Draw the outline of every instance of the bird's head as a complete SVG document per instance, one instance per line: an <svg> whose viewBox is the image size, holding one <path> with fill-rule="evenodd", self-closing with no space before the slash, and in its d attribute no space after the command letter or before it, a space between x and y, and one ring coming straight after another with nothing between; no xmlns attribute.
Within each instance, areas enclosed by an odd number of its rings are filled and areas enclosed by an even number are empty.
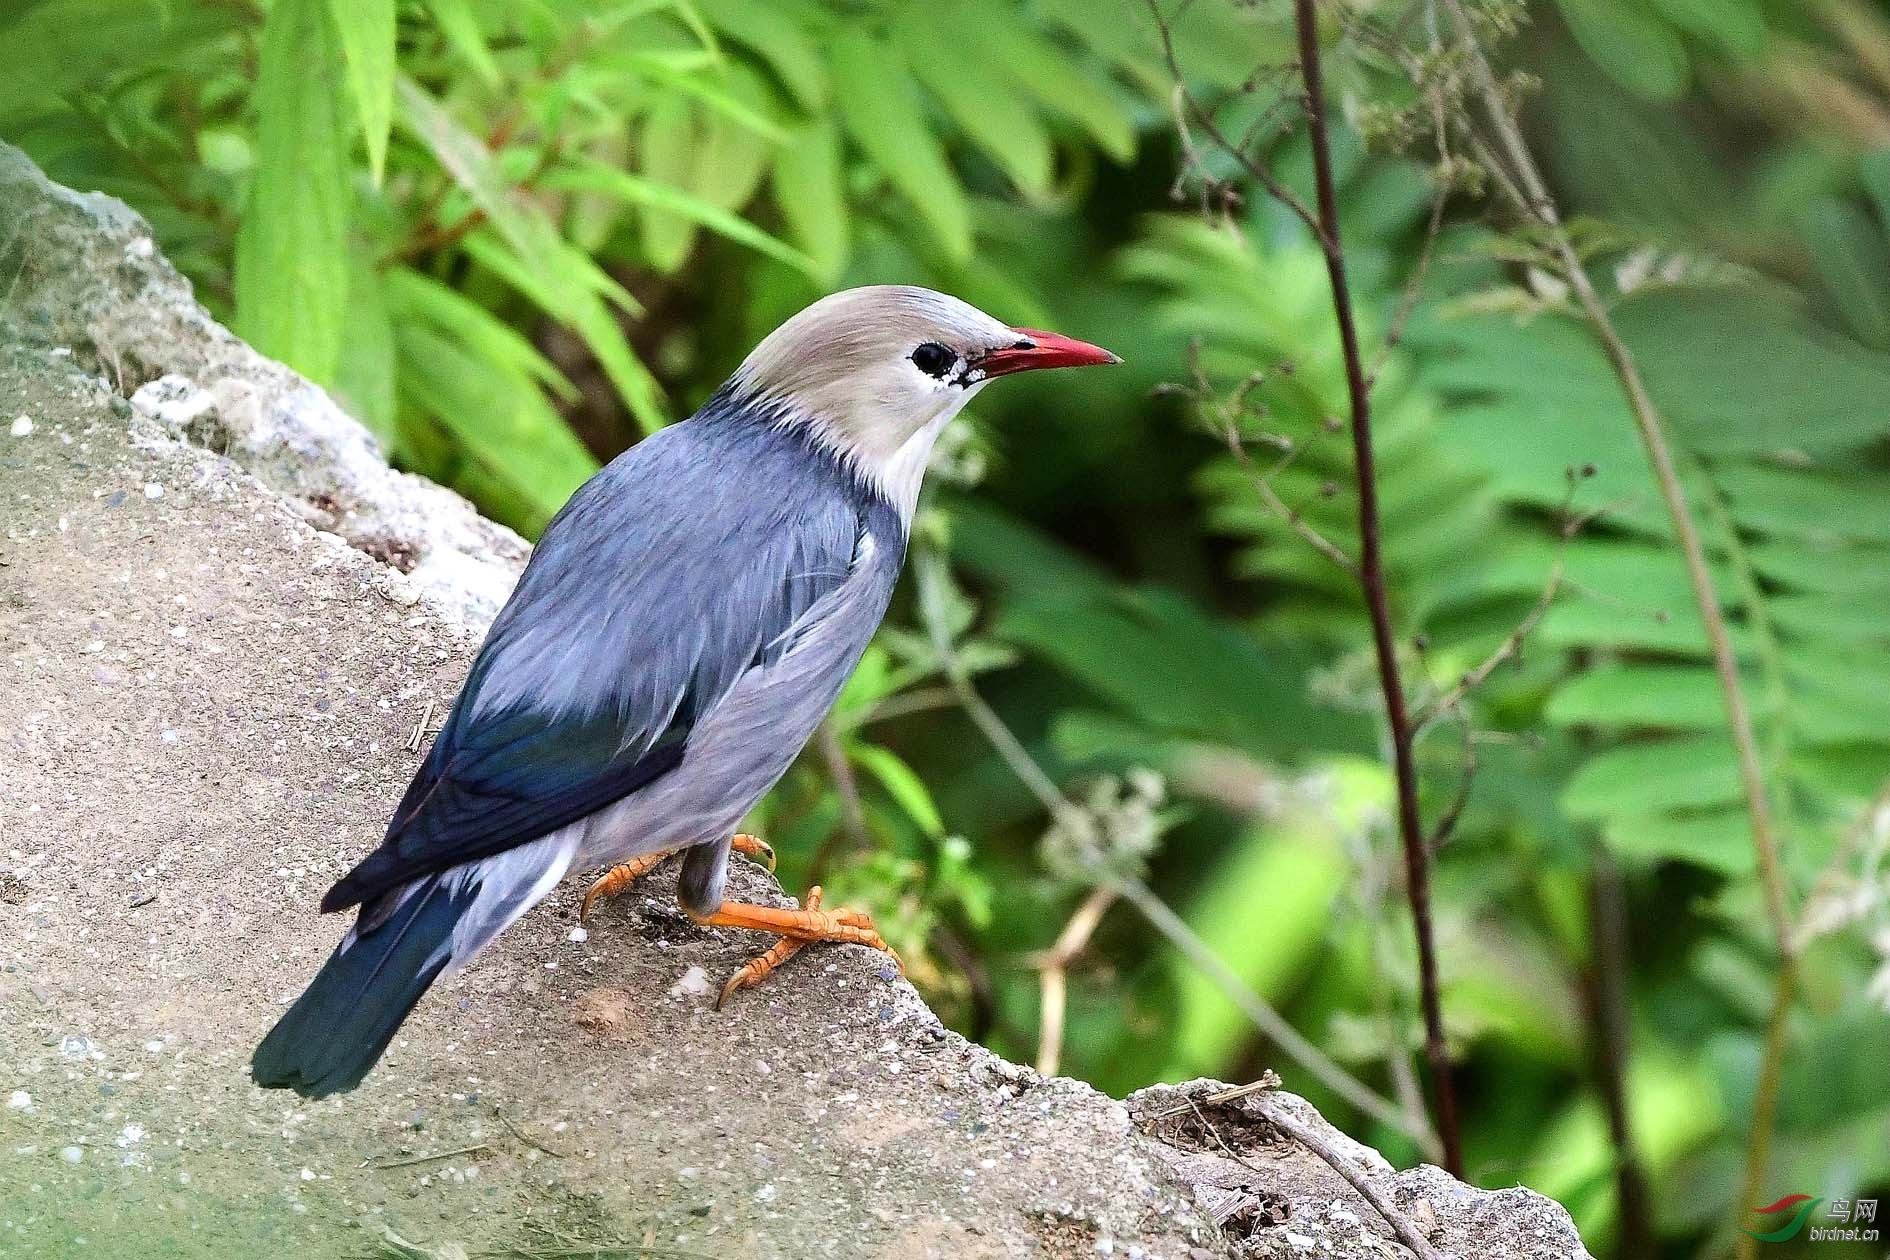
<svg viewBox="0 0 1890 1260"><path fill-rule="evenodd" d="M737 397L806 424L815 437L850 462L909 518L932 445L944 426L990 379L1027 370L1118 363L1120 358L1099 347L1041 330L1011 327L956 298L924 288L891 285L854 288L824 297L787 320L752 351L730 382Z"/></svg>

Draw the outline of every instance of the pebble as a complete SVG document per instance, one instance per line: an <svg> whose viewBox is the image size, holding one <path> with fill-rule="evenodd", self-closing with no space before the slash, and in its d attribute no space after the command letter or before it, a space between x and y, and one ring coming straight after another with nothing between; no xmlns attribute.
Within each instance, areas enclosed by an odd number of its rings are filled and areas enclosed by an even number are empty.
<svg viewBox="0 0 1890 1260"><path fill-rule="evenodd" d="M8 1109L20 1111L31 1112L33 1108L32 1100L29 1093L23 1090L15 1090L9 1096L7 1104Z"/></svg>
<svg viewBox="0 0 1890 1260"><path fill-rule="evenodd" d="M670 996L705 996L715 991L705 969L700 966L691 966L669 989Z"/></svg>
<svg viewBox="0 0 1890 1260"><path fill-rule="evenodd" d="M76 1145L69 1145L61 1150L61 1158L69 1163L76 1164L82 1162L84 1155L83 1149Z"/></svg>
<svg viewBox="0 0 1890 1260"><path fill-rule="evenodd" d="M146 498L153 500L161 499L165 493L162 485L156 482L149 482L144 485L143 492Z"/></svg>
<svg viewBox="0 0 1890 1260"><path fill-rule="evenodd" d="M572 928L567 936L570 942L577 943L582 943L588 940L588 933L587 929L580 925Z"/></svg>
<svg viewBox="0 0 1890 1260"><path fill-rule="evenodd" d="M10 429L11 435L15 437L24 437L30 435L34 430L35 426L33 420L25 414L20 414L12 423Z"/></svg>

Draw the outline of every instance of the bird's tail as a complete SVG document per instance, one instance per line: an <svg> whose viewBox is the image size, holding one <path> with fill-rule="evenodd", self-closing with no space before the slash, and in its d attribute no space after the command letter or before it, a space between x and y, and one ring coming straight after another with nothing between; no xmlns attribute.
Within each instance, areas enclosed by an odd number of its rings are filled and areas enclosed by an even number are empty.
<svg viewBox="0 0 1890 1260"><path fill-rule="evenodd" d="M364 906L362 916L293 1005L263 1040L252 1057L252 1079L265 1088L288 1088L305 1097L320 1098L355 1088L373 1067L413 1007L444 970L462 965L561 879L574 855L575 839L555 835L487 860L425 877L386 895L393 904Z"/></svg>

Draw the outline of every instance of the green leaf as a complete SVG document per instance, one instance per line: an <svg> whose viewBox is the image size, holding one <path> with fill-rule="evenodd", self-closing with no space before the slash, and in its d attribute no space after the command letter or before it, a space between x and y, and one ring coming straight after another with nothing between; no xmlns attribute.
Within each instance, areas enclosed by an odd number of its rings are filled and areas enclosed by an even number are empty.
<svg viewBox="0 0 1890 1260"><path fill-rule="evenodd" d="M856 742L848 748L849 758L872 774L899 806L927 835L935 838L943 836L946 827L928 788L910 766L890 750L882 746Z"/></svg>
<svg viewBox="0 0 1890 1260"><path fill-rule="evenodd" d="M396 353L393 328L382 278L363 249L354 250L348 283L348 316L344 323L338 374L331 391L343 408L368 427L390 455L397 449L396 402Z"/></svg>
<svg viewBox="0 0 1890 1260"><path fill-rule="evenodd" d="M472 232L462 246L539 304L547 313L571 326L596 356L611 381L647 432L665 424L659 386L628 344L623 329L603 299L608 296L629 307L635 303L588 256L562 239L545 213L531 203L516 198L484 144L455 122L437 101L404 75L396 84L400 123L422 141L490 221L491 229ZM492 234L505 243L504 251L491 248Z"/></svg>
<svg viewBox="0 0 1890 1260"><path fill-rule="evenodd" d="M1737 57L1753 57L1763 50L1766 39L1766 22L1759 0L1654 0L1654 7L1671 22L1704 40L1717 44L1725 52Z"/></svg>
<svg viewBox="0 0 1890 1260"><path fill-rule="evenodd" d="M1668 815L1639 815L1611 818L1602 829L1607 847L1628 861L1653 862L1667 860L1683 860L1734 876L1748 876L1756 867L1749 820L1743 809L1735 808L1677 817Z"/></svg>
<svg viewBox="0 0 1890 1260"><path fill-rule="evenodd" d="M1713 474L1728 496L1734 516L1746 529L1830 545L1846 539L1881 543L1890 541L1890 511L1883 510L1890 483L1882 474L1862 471L1844 473L1760 463L1733 462L1716 465Z"/></svg>
<svg viewBox="0 0 1890 1260"><path fill-rule="evenodd" d="M916 78L940 102L950 117L981 150L985 151L1026 196L1041 202L1051 192L1052 148L1031 103L1013 85L1013 79L993 70L984 47L962 44L957 35L964 28L952 8L920 5L906 7L895 31Z"/></svg>
<svg viewBox="0 0 1890 1260"><path fill-rule="evenodd" d="M454 289L409 268L394 268L385 273L384 282L388 302L404 324L413 320L429 323L484 359L545 386L570 402L578 397L577 389L527 338L484 307Z"/></svg>
<svg viewBox="0 0 1890 1260"><path fill-rule="evenodd" d="M680 94L662 94L640 122L640 164L651 180L672 186L686 182L692 173L697 144L692 103ZM643 248L652 266L661 274L673 274L686 262L694 242L695 225L688 217L660 211L641 215L638 224Z"/></svg>
<svg viewBox="0 0 1890 1260"><path fill-rule="evenodd" d="M984 1L974 9L976 25L968 28L1003 32L1002 36L976 45L978 55L989 55L1008 71L1008 77L1050 110L1082 127L1112 160L1123 164L1133 159L1136 149L1135 126L1129 113L1107 85L1107 76L1084 67L1057 45L1028 26L1015 20L1010 10Z"/></svg>
<svg viewBox="0 0 1890 1260"><path fill-rule="evenodd" d="M781 142L785 134L780 124L752 104L701 72L707 64L676 65L674 58L642 53L628 53L609 59L636 75L653 80L662 87L690 98L772 142Z"/></svg>
<svg viewBox="0 0 1890 1260"><path fill-rule="evenodd" d="M1635 728L1722 729L1727 720L1723 696L1715 672L1703 666L1664 665L1632 663L1602 667L1577 676L1554 692L1544 716L1559 725L1591 725Z"/></svg>
<svg viewBox="0 0 1890 1260"><path fill-rule="evenodd" d="M1723 733L1654 742L1639 741L1614 747L1586 761L1570 780L1562 795L1562 807L1574 817L1587 819L1647 815L1713 806L1739 799L1740 791L1734 752L1729 739Z"/></svg>
<svg viewBox="0 0 1890 1260"><path fill-rule="evenodd" d="M1703 454L1767 454L1783 451L1806 452L1814 456L1846 454L1890 435L1890 357L1813 328L1764 292L1719 286L1656 288L1631 295L1614 309L1619 332L1636 353L1651 393L1689 446Z"/></svg>
<svg viewBox="0 0 1890 1260"><path fill-rule="evenodd" d="M320 384L337 378L347 300L347 227L351 186L340 93L345 73L341 48L324 0L278 0L265 20L254 104L257 117L256 169L235 247L236 331L263 353L282 360Z"/></svg>
<svg viewBox="0 0 1890 1260"><path fill-rule="evenodd" d="M1077 679L1153 731L1233 746L1269 760L1296 760L1312 750L1367 749L1371 743L1369 723L1361 716L1317 707L1306 695L1304 674L1308 664L1283 646L1262 646L1251 635L1210 618L1180 596L1159 589L1088 592L1068 588L1017 597L1004 610L996 631Z"/></svg>
<svg viewBox="0 0 1890 1260"><path fill-rule="evenodd" d="M329 0L329 11L341 41L357 113L368 153L370 169L375 186L381 186L388 138L392 122L396 48L396 0Z"/></svg>
<svg viewBox="0 0 1890 1260"><path fill-rule="evenodd" d="M503 75L492 55L479 24L466 0L428 0L435 22L448 44L488 87L498 87Z"/></svg>
<svg viewBox="0 0 1890 1260"><path fill-rule="evenodd" d="M924 220L952 260L962 263L972 255L972 241L969 208L966 197L920 107L906 71L895 51L850 28L837 34L830 49L838 112L850 135L907 198L910 208Z"/></svg>
<svg viewBox="0 0 1890 1260"><path fill-rule="evenodd" d="M818 279L831 284L845 264L849 253L849 210L844 187L839 137L830 120L820 119L794 129L776 154L772 174L772 186L783 217L812 260Z"/></svg>
<svg viewBox="0 0 1890 1260"><path fill-rule="evenodd" d="M1890 252L1886 248L1883 232L1860 208L1834 197L1823 197L1800 215L1800 236L1821 279L1853 335L1860 340L1881 348L1890 342Z"/></svg>
<svg viewBox="0 0 1890 1260"><path fill-rule="evenodd" d="M507 522L531 534L542 528L573 491L594 473L598 464L545 399L537 385L421 322L412 322L398 328L402 396L450 431L486 474L515 490L524 506L524 515Z"/></svg>
<svg viewBox="0 0 1890 1260"><path fill-rule="evenodd" d="M1689 59L1680 38L1639 4L1617 4L1602 0L1557 0L1557 6L1577 42L1608 74L1627 87L1652 98L1672 101L1686 90L1689 80Z"/></svg>
<svg viewBox="0 0 1890 1260"><path fill-rule="evenodd" d="M38 102L53 100L70 91L90 85L114 67L152 56L164 47L163 34L171 16L166 0L49 0L21 5L16 1L0 19L0 120L23 113Z"/></svg>
<svg viewBox="0 0 1890 1260"><path fill-rule="evenodd" d="M702 10L715 26L765 59L804 109L817 114L827 102L828 89L825 55L802 20L797 20L791 9L775 4L756 4L749 0L697 0Z"/></svg>
<svg viewBox="0 0 1890 1260"><path fill-rule="evenodd" d="M1217 863L1183 910L1187 923L1255 992L1276 1003L1286 999L1327 939L1336 903L1347 887L1351 869L1333 827L1309 815L1249 828L1219 854ZM1172 964L1176 1008L1160 1039L1169 1056L1158 1075L1176 1080L1230 1061L1253 1036L1252 1023L1201 968L1175 954ZM1358 785L1342 778L1336 790L1349 796L1359 791ZM1265 899L1270 911L1262 916L1251 913L1257 899Z"/></svg>
<svg viewBox="0 0 1890 1260"><path fill-rule="evenodd" d="M634 175L589 159L579 159L550 173L543 182L546 187L597 192L616 197L630 204L660 210L686 222L701 226L817 278L820 271L812 259L740 216L666 184Z"/></svg>

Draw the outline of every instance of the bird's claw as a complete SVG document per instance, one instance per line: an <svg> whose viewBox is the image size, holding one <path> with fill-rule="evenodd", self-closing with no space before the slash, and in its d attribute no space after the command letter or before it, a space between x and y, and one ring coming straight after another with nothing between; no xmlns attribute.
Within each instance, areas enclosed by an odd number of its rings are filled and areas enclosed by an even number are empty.
<svg viewBox="0 0 1890 1260"><path fill-rule="evenodd" d="M903 962L878 932L869 913L841 907L827 912L820 908L825 891L819 886L812 887L800 909L791 910L727 903L713 915L697 916L697 921L707 926L731 926L778 933L781 939L733 973L718 994L714 1007L719 1010L733 993L756 985L807 945L824 941L865 945L889 953L903 976L905 970Z"/></svg>
<svg viewBox="0 0 1890 1260"><path fill-rule="evenodd" d="M580 923L586 923L595 902L617 897L634 882L653 869L670 855L666 853L647 854L613 866L591 884L581 900L580 911Z"/></svg>
<svg viewBox="0 0 1890 1260"><path fill-rule="evenodd" d="M775 853L771 846L758 837L745 833L737 833L732 837L731 844L733 850L759 862L771 874L775 873L777 864Z"/></svg>

